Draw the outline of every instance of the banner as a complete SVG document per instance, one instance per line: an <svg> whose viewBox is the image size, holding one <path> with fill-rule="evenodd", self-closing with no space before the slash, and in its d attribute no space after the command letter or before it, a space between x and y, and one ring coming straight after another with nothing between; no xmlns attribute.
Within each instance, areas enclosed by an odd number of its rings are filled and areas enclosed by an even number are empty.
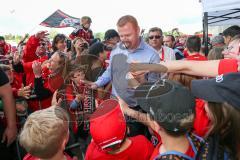
<svg viewBox="0 0 240 160"><path fill-rule="evenodd" d="M80 25L80 19L78 18L73 17L66 14L60 10L58 10L56 11L46 19L42 22L39 24L46 27L59 28L72 27L76 28L75 27Z"/></svg>

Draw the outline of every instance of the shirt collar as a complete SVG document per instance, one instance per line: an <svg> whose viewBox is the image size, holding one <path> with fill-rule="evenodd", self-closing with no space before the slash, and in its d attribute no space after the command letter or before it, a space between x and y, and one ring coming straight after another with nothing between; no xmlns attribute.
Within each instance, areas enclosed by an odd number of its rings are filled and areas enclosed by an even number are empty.
<svg viewBox="0 0 240 160"><path fill-rule="evenodd" d="M145 44L144 40L140 37L139 36L140 41L139 45L136 49L132 50L128 50L128 51L133 52L135 52L139 50L144 50L145 46Z"/></svg>

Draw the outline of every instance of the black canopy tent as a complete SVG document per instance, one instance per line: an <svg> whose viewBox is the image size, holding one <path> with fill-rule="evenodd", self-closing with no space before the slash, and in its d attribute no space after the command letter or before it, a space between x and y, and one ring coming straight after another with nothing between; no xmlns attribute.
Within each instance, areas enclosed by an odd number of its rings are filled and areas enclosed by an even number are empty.
<svg viewBox="0 0 240 160"><path fill-rule="evenodd" d="M203 33L204 43L205 49L206 47L205 53L208 54L208 44L208 26L212 26L231 25L240 25L240 0L202 0L203 12Z"/></svg>

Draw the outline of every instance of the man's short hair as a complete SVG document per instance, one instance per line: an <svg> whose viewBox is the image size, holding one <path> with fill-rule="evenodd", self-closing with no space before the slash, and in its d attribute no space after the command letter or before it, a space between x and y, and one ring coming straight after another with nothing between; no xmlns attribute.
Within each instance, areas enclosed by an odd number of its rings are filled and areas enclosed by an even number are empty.
<svg viewBox="0 0 240 160"><path fill-rule="evenodd" d="M60 108L62 107L53 106L52 107L34 112L28 117L20 134L19 141L21 145L25 148L28 153L39 158L50 158L54 156L59 150L63 142L63 140L68 134L68 116L64 109Z"/></svg>
<svg viewBox="0 0 240 160"><path fill-rule="evenodd" d="M233 37L240 34L240 27L236 25L235 25L233 26L232 26L228 28L223 31L223 36L227 37L228 36Z"/></svg>
<svg viewBox="0 0 240 160"><path fill-rule="evenodd" d="M166 35L166 37L170 37L172 42L176 41L175 40L175 37L172 35Z"/></svg>
<svg viewBox="0 0 240 160"><path fill-rule="evenodd" d="M153 32L160 32L161 36L163 34L162 30L158 27L152 27L154 28L150 28L148 33Z"/></svg>
<svg viewBox="0 0 240 160"><path fill-rule="evenodd" d="M131 23L136 29L138 27L138 23L135 17L134 17L130 15L127 15L123 16L118 20L117 25L118 27L122 27L128 23Z"/></svg>
<svg viewBox="0 0 240 160"><path fill-rule="evenodd" d="M192 36L188 37L186 44L187 49L192 53L195 52L199 52L201 48L201 39L197 36Z"/></svg>

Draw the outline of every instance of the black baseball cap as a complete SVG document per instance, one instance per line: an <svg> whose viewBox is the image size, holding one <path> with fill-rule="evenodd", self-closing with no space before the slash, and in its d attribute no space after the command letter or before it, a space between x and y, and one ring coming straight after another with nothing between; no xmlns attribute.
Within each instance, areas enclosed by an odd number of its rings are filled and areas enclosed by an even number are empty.
<svg viewBox="0 0 240 160"><path fill-rule="evenodd" d="M187 131L184 127L181 126L181 120L189 116L194 114L195 110L195 101L194 97L188 89L179 83L173 81L167 80L160 80L154 83L146 83L142 84L136 89L135 94L136 99L138 104L143 110L150 114L151 117L162 127L167 130L175 133L179 133Z"/></svg>
<svg viewBox="0 0 240 160"><path fill-rule="evenodd" d="M119 37L119 35L117 31L113 29L110 29L105 32L104 40L106 41L110 39L115 37Z"/></svg>
<svg viewBox="0 0 240 160"><path fill-rule="evenodd" d="M240 73L238 72L236 73L231 73L224 75L220 75L215 78L206 80L194 80L192 81L191 90L194 96L205 100L209 102L213 102L222 103L226 102L236 108L240 110Z"/></svg>

